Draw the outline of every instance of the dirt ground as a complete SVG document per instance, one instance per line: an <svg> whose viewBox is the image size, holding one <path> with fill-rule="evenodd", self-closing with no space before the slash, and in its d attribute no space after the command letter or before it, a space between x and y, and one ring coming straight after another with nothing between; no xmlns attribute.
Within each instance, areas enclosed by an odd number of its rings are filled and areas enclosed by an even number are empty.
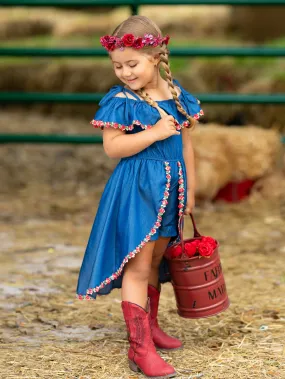
<svg viewBox="0 0 285 379"><path fill-rule="evenodd" d="M120 306L120 290L115 290L107 296L98 297L96 301L78 301L75 296L78 273L100 196L87 194L58 198L56 203L77 204L77 207L55 209L51 206L53 197L42 189L31 198L24 193L15 196L3 195L0 202L1 280L1 319L2 325L0 371L3 379L32 378L96 379L143 378L129 370L127 360L128 341ZM233 205L222 203L199 205L195 211L197 225L200 233L213 236L220 241L220 252L231 305L227 311L211 318L195 320L181 318L177 315L174 295L171 283L163 284L159 316L160 324L165 331L182 339L185 346L182 351L160 353L165 360L175 366L179 378L228 379L235 378L285 378L285 302L284 298L285 282L285 201L276 200L266 201L253 197L238 204ZM185 222L184 237L191 237L192 233L190 219Z"/></svg>

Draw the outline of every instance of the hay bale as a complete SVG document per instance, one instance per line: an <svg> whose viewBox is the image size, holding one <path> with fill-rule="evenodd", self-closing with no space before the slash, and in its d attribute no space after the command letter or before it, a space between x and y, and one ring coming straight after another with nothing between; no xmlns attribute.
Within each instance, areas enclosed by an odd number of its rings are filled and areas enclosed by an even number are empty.
<svg viewBox="0 0 285 379"><path fill-rule="evenodd" d="M104 93L118 81L115 76L112 67L108 64L82 61L62 62L53 62L45 61L41 62L11 64L7 65L3 64L0 67L0 90L7 91L40 92L59 92L82 93L80 92L90 93L99 92ZM97 106L96 104L66 104L47 103L43 104L23 104L22 109L37 111L47 114L54 113L63 116L79 115L89 119L91 114L95 113ZM21 109L21 107L7 104L1 109Z"/></svg>
<svg viewBox="0 0 285 379"><path fill-rule="evenodd" d="M0 193L16 193L24 189L28 191L40 187L46 187L61 193L71 194L81 190L90 190L90 188L101 188L107 181L115 166L115 161L106 158L102 145L85 145L20 145L16 148L8 145L1 148L0 154L1 158L0 172L1 180L1 184Z"/></svg>
<svg viewBox="0 0 285 379"><path fill-rule="evenodd" d="M110 11L102 14L99 9L95 9L91 14L85 13L72 13L70 17L62 17L56 24L54 30L54 36L58 37L83 36L93 36L99 33L106 34L106 31L114 29L114 25L112 22L112 12Z"/></svg>
<svg viewBox="0 0 285 379"><path fill-rule="evenodd" d="M272 198L284 199L285 189L285 174L280 170L276 170L270 174L263 177L257 180L254 185L251 191L251 195L257 198L269 199Z"/></svg>
<svg viewBox="0 0 285 379"><path fill-rule="evenodd" d="M71 23L67 22L58 24L54 31L54 35L58 37L83 36L94 37L94 34L100 33L104 34L106 30L111 28L110 17L103 17L103 16L94 22L94 20L87 22L82 18Z"/></svg>
<svg viewBox="0 0 285 379"><path fill-rule="evenodd" d="M231 11L231 7L227 6L189 6L185 5L169 6L164 5L159 7L155 6L146 6L142 7L141 13L153 20L166 32L172 35L175 33L187 33L187 37L192 36L190 38L207 36L211 35L211 37L223 35L229 26Z"/></svg>
<svg viewBox="0 0 285 379"><path fill-rule="evenodd" d="M1 9L0 20L0 40L15 39L21 38L21 39L37 35L47 35L52 34L54 26L54 22L52 18L43 17L45 12L40 13L38 10L36 18L35 13L24 8Z"/></svg>
<svg viewBox="0 0 285 379"><path fill-rule="evenodd" d="M8 64L2 64L0 67L0 89L4 91L18 90L27 91L44 91L49 92L58 91L83 92L106 91L115 83L115 76L112 67L101 62L75 61L69 62L48 62L50 61Z"/></svg>
<svg viewBox="0 0 285 379"><path fill-rule="evenodd" d="M21 38L25 38L37 35L47 35L52 34L53 29L53 25L49 22L45 20L8 20L0 24L0 40L5 40L14 38L15 39Z"/></svg>
<svg viewBox="0 0 285 379"><path fill-rule="evenodd" d="M245 119L250 123L260 125L266 128L274 128L278 130L283 133L285 133L285 108L284 104L276 105L272 104L268 104L264 105L251 105L243 107L243 111ZM274 72L269 76L263 76L259 78L255 78L248 82L243 84L240 88L240 93L247 93L272 94L276 93L276 94L285 92L285 78L283 72L282 74L282 66L279 67L280 74ZM284 65L283 69L285 69Z"/></svg>
<svg viewBox="0 0 285 379"><path fill-rule="evenodd" d="M230 19L230 30L236 33L245 40L250 40L256 42L264 42L274 38L283 37L285 34L285 7L281 5L279 6L258 6L232 7Z"/></svg>
<svg viewBox="0 0 285 379"><path fill-rule="evenodd" d="M239 182L248 179L257 179L269 174L273 171L279 156L281 148L280 134L273 130L264 130L254 126L250 126L245 128L235 127L230 128L212 124L195 129L193 133L193 143L195 154L197 185L197 198L213 199L220 189L224 187L228 182L233 181Z"/></svg>
<svg viewBox="0 0 285 379"><path fill-rule="evenodd" d="M262 70L262 67L243 65L239 65L236 59L230 57L226 57L221 60L202 60L191 63L191 69L188 78L188 82L192 82L195 77L199 77L203 79L204 87L210 92L234 92L238 91L241 85L246 83L251 80L258 77ZM185 73L185 81L187 84L187 78Z"/></svg>
<svg viewBox="0 0 285 379"><path fill-rule="evenodd" d="M229 156L233 166L232 180L237 181L241 181L245 179L256 179L268 174L271 173L276 163L281 147L280 135L274 130L264 130L255 126L248 126L245 128L235 127L231 127L228 132L225 141Z"/></svg>
<svg viewBox="0 0 285 379"><path fill-rule="evenodd" d="M205 60L200 60L192 63L189 59L189 64L185 65L185 70L177 75L178 78L185 88L194 93L236 93L244 94L253 93L263 94L285 93L285 78L284 74L285 66L283 60L274 60L274 63L268 64L264 64L259 60L246 64L232 58L226 58L224 59L215 61ZM260 104L205 104L203 107L205 114L204 120L206 123L213 122L228 125L246 125L248 124L259 125L265 128L274 128L285 134L285 113L283 104Z"/></svg>
<svg viewBox="0 0 285 379"><path fill-rule="evenodd" d="M241 86L245 84L260 75L262 68L244 65L237 66L237 61L232 58L224 58L221 60L202 60L191 62L189 60L189 69L186 68L184 72L179 74L179 79L183 86L193 93L235 93L239 92ZM236 104L227 105L223 104L215 104L213 105L207 104L203 106L205 113L204 121L209 122L216 122L216 123L229 125L236 124L243 124L246 122L245 117L243 114L244 105Z"/></svg>
<svg viewBox="0 0 285 379"><path fill-rule="evenodd" d="M105 14L102 13L102 9L94 7L91 13L77 10L48 8L32 9L18 7L20 8L1 9L0 20L0 39L8 39L23 38L40 35L48 35L62 37L72 35L84 35L89 36L99 32L105 32L110 23L111 17L110 11Z"/></svg>
<svg viewBox="0 0 285 379"><path fill-rule="evenodd" d="M60 193L73 193L90 188L102 188L116 165L117 160L106 159L102 144L90 145L54 144L13 144L11 145L3 145L0 150L0 174L1 180L0 193L16 193L21 190L32 191L36 188L45 187ZM45 117L34 112L0 112L0 129L2 133L21 134L27 133L44 134L73 134L97 135L102 136L102 132L91 127L89 123L79 118L60 118L49 115Z"/></svg>
<svg viewBox="0 0 285 379"><path fill-rule="evenodd" d="M211 126L197 127L193 132L192 137L195 156L195 168L197 180L196 195L198 198L205 199L213 199L221 187L222 188L231 178L232 170L232 166L231 162L228 158L226 153L223 135L221 135L219 129Z"/></svg>

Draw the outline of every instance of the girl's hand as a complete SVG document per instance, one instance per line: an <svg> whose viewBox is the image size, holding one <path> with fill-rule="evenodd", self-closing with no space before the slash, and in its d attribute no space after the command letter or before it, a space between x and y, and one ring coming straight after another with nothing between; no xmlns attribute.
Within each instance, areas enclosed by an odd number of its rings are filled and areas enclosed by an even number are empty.
<svg viewBox="0 0 285 379"><path fill-rule="evenodd" d="M190 215L191 212L192 214L195 204L195 195L194 191L187 190L187 202L186 207L184 213L184 215Z"/></svg>
<svg viewBox="0 0 285 379"><path fill-rule="evenodd" d="M174 117L170 115L168 115L163 117L150 129L153 134L154 134L155 138L156 141L163 140L173 135L180 135L180 132L177 131L174 122Z"/></svg>

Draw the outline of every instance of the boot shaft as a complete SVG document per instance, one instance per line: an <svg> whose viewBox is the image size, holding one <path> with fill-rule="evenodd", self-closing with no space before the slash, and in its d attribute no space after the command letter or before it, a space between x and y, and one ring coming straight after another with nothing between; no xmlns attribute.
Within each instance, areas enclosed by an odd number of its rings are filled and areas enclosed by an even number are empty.
<svg viewBox="0 0 285 379"><path fill-rule="evenodd" d="M151 285L148 285L148 295L150 303L149 302L150 308L150 319L151 325L155 324L157 323L158 309L160 297L160 291L161 287L159 285L159 289L158 289Z"/></svg>
<svg viewBox="0 0 285 379"><path fill-rule="evenodd" d="M148 285L148 294L150 301L150 325L151 329L152 337L155 347L166 350L174 350L178 349L182 347L182 342L178 339L167 335L159 326L157 317L158 315L158 310L161 291L161 284L158 289L152 285Z"/></svg>
<svg viewBox="0 0 285 379"><path fill-rule="evenodd" d="M140 306L132 302L122 301L121 305L123 313L127 328L128 338L130 343L130 347L138 354L142 356L147 355L150 350L156 350L153 343L150 325L150 309L149 300L148 298L147 306L146 310Z"/></svg>

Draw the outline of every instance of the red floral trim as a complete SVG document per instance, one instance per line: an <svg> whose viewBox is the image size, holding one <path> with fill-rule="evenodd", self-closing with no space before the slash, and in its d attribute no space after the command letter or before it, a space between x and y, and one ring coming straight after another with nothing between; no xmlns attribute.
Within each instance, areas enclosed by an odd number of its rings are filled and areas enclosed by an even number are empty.
<svg viewBox="0 0 285 379"><path fill-rule="evenodd" d="M193 116L195 119L199 119L201 116L204 116L204 112L201 108L200 111ZM200 104L200 102L198 99L198 104Z"/></svg>
<svg viewBox="0 0 285 379"><path fill-rule="evenodd" d="M184 210L185 190L184 184L184 180L181 162L179 160L177 163L179 168L178 170L179 178L178 182L179 184L178 193L179 191L178 201L179 199L178 209L179 209L178 213L179 217L178 224L178 229L179 233L178 236L175 241L172 242L171 245L176 244L178 241L179 243L180 235L180 231L181 231L180 227L181 219L183 216Z"/></svg>
<svg viewBox="0 0 285 379"><path fill-rule="evenodd" d="M125 130L129 131L134 129L134 125L133 124L129 125L129 126L113 122L106 122L99 120L93 120L89 123L92 125L96 128L101 128L102 131L105 128L110 128L119 129L124 131ZM151 125L150 126L151 128Z"/></svg>
<svg viewBox="0 0 285 379"><path fill-rule="evenodd" d="M143 124L138 120L134 120L131 125L124 125L119 123L111 122L106 122L99 120L94 120L94 119L89 123L92 125L96 128L101 128L102 131L105 128L111 128L119 129L123 131L130 131L134 129L135 125L139 126L143 129L151 129L153 125L147 124L149 125ZM187 128L190 124L191 123L187 120L180 124L176 119L174 122L177 130L182 130L180 129ZM197 120L202 116L204 115L203 109L202 111L201 109L198 113L193 116L192 117Z"/></svg>
<svg viewBox="0 0 285 379"><path fill-rule="evenodd" d="M151 236L155 234L157 230L161 225L162 216L165 212L165 208L168 203L169 192L171 177L170 172L171 168L169 162L165 161L164 164L165 164L166 176L167 181L165 187L163 199L158 213L157 219L150 232L146 236L142 242L132 251L125 257L121 265L118 270L109 277L104 280L100 285L94 288L90 288L86 290L86 295L76 295L76 298L80 300L96 300L88 295L91 295L95 292L97 292L112 281L116 279L120 276L125 265L129 259L134 258L136 254L140 251L143 246L150 240Z"/></svg>

